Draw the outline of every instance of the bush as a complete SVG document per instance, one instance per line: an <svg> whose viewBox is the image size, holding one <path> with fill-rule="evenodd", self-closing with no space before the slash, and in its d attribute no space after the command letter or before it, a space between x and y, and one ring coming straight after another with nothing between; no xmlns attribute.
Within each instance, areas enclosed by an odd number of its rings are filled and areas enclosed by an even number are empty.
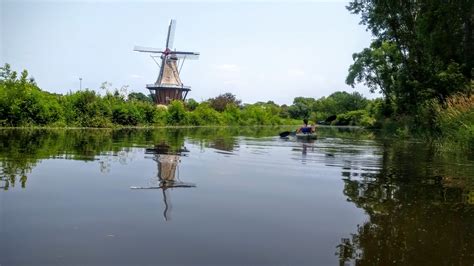
<svg viewBox="0 0 474 266"><path fill-rule="evenodd" d="M141 124L143 123L145 119L144 115L145 115L144 111L138 109L136 104L132 103L121 103L123 104L113 106L112 117L112 122L116 124L125 125L136 125Z"/></svg>
<svg viewBox="0 0 474 266"><path fill-rule="evenodd" d="M66 118L67 124L76 126L89 127L109 127L113 124L111 120L112 114L112 109L109 103L103 99L95 91L85 90L69 94L65 96L64 107L68 112Z"/></svg>
<svg viewBox="0 0 474 266"><path fill-rule="evenodd" d="M375 119L374 118L369 116L368 112L365 110L358 110L354 111L350 111L346 113L338 115L336 120L333 123L337 125L346 125L355 126L355 125L368 127L373 125L375 123Z"/></svg>
<svg viewBox="0 0 474 266"><path fill-rule="evenodd" d="M223 122L227 125L239 125L243 123L242 118L241 110L236 105L230 104L228 106L227 104L225 111L222 113L223 117Z"/></svg>
<svg viewBox="0 0 474 266"><path fill-rule="evenodd" d="M445 139L459 145L453 145L456 147L460 146L469 150L474 150L474 95L460 94L456 94L456 95L449 97L444 104L442 104L435 102L432 103L433 109L436 114L435 122L441 136Z"/></svg>
<svg viewBox="0 0 474 266"><path fill-rule="evenodd" d="M128 126L151 125L267 125L296 124L290 117L310 116L315 120L324 119L327 113L313 110L318 102L312 98L296 97L293 105L289 107L285 105L280 106L271 101L240 106L241 102L232 93L225 93L200 104L190 98L185 104L180 101L174 101L168 106L157 106L151 102L150 97L142 93L130 93L127 97L122 90L108 90L109 83L104 83L102 87L106 89L106 95L102 96L96 92L88 89L69 93L65 95L55 95L40 90L32 78L28 78L28 72L24 71L19 75L10 69L9 65L0 68L0 126L20 126L49 125L91 127L111 127L115 125ZM339 99L339 106L343 102L348 106L361 106L364 101L358 94L336 93L329 97L327 103L333 102ZM368 126L373 121L368 117L357 117L357 113L349 113L341 118L342 123L345 118L349 124L357 123Z"/></svg>
<svg viewBox="0 0 474 266"><path fill-rule="evenodd" d="M18 78L16 71L10 71L10 67L7 63L4 67L0 68L0 124L4 126L46 125L57 122L63 119L62 113L62 109L56 96L42 91L37 86L33 79L28 77L28 73L25 69Z"/></svg>
<svg viewBox="0 0 474 266"><path fill-rule="evenodd" d="M185 125L187 121L187 114L184 105L181 101L175 100L176 101L172 101L168 107L168 111L167 122L170 125Z"/></svg>
<svg viewBox="0 0 474 266"><path fill-rule="evenodd" d="M250 125L268 125L272 124L271 115L269 111L265 106L253 105L248 105L243 109L242 116L245 121L245 124Z"/></svg>
<svg viewBox="0 0 474 266"><path fill-rule="evenodd" d="M198 105L196 109L192 112L189 115L189 120L188 122L192 125L221 125L222 123L222 115L218 112L212 108L210 106L208 103L203 103L199 105Z"/></svg>
<svg viewBox="0 0 474 266"><path fill-rule="evenodd" d="M235 95L234 95L230 93L225 93L213 98L209 99L208 101L211 107L217 111L222 112L225 110L226 106L230 104L238 106L241 104L241 100L238 100Z"/></svg>
<svg viewBox="0 0 474 266"><path fill-rule="evenodd" d="M192 111L196 109L198 107L199 103L193 99L191 99L193 98L189 99L185 102L185 106L188 111Z"/></svg>

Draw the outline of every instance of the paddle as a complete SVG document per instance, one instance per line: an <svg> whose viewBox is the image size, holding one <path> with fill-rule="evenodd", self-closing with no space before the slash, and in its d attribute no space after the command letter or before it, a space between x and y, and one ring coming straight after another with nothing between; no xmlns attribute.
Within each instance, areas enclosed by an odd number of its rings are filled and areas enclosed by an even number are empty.
<svg viewBox="0 0 474 266"><path fill-rule="evenodd" d="M286 131L284 132L282 132L279 134L281 138L284 138L290 136L288 135L293 135L297 134L293 131L294 132Z"/></svg>
<svg viewBox="0 0 474 266"><path fill-rule="evenodd" d="M330 124L330 123L336 119L338 117L335 115L331 115L333 116L328 116L330 117L326 118L325 122Z"/></svg>

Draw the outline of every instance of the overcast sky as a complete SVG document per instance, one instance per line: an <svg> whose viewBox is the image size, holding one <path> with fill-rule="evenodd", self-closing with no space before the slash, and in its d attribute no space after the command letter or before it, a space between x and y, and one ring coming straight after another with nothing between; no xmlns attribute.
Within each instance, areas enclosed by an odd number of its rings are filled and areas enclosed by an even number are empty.
<svg viewBox="0 0 474 266"><path fill-rule="evenodd" d="M0 0L0 63L10 63L15 70L27 69L42 89L52 92L63 93L79 89L79 77L83 77L83 88L98 89L103 81L111 82L114 88L129 85L129 91L148 93L144 84L155 82L158 72L157 66L147 54L134 52L133 45L149 46L163 48L170 18L177 19L174 47L179 50L201 52L200 60L186 62L180 76L185 85L193 86L188 97L201 101L225 92L231 92L247 103L272 100L280 104L290 104L296 96L320 98L338 90L356 91L344 83L348 68L352 61L351 55L369 45L371 37L359 23L359 16L351 15L345 8L347 2L340 1L254 2L202 2L198 1L178 2L149 1L145 2L125 1L36 1ZM367 97L374 97L361 85L356 89Z"/></svg>

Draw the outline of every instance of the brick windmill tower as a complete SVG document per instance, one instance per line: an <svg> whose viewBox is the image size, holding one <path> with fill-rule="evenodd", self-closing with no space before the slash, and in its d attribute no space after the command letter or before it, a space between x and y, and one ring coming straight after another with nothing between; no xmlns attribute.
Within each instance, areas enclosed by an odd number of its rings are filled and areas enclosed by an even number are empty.
<svg viewBox="0 0 474 266"><path fill-rule="evenodd" d="M184 100L190 90L190 86L184 86L179 76L183 65L186 60L199 59L199 53L195 52L186 52L173 50L174 35L176 26L176 21L172 19L169 25L165 49L137 46L134 47L134 51L150 53L152 58L159 67L159 72L157 80L154 84L147 84L146 87L150 92L156 104L168 105L173 100Z"/></svg>

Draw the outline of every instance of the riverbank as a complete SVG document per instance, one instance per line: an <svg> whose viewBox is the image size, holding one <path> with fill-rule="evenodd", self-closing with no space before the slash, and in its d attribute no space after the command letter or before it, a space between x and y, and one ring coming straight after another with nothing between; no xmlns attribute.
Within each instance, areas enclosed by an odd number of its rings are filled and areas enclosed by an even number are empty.
<svg viewBox="0 0 474 266"><path fill-rule="evenodd" d="M51 93L41 90L25 69L19 76L8 64L0 69L0 128L70 128L74 129L97 128L121 129L125 128L204 127L232 127L277 126L288 125L289 129L300 126L303 118L308 118L313 123L321 121L327 122L334 126L362 126L384 135L401 138L417 138L426 141L438 141L442 149L453 149L474 150L474 96L467 94L454 94L441 103L437 100L425 102L413 116L401 115L394 104L381 99L368 100L356 93L336 92L327 97L323 97L317 100L312 98L296 97L291 106L276 104L272 101L243 104L231 94L227 93L199 103L191 99L187 101L173 101L167 106L156 106L149 97L139 93L125 93L118 91L106 91L104 96L93 90L81 90L64 95Z"/></svg>
<svg viewBox="0 0 474 266"><path fill-rule="evenodd" d="M400 138L412 138L421 139L427 142L434 142L442 150L455 150L459 149L469 151L474 150L474 95L464 94L456 94L448 98L443 104L433 100L420 107L416 115L412 116L395 116L378 120L378 128L383 135L391 135Z"/></svg>

